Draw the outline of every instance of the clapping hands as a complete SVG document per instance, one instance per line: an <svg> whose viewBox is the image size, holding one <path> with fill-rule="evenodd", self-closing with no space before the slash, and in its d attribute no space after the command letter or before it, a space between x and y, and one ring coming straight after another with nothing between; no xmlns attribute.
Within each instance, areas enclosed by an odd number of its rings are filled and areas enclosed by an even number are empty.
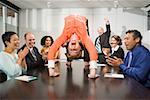
<svg viewBox="0 0 150 100"><path fill-rule="evenodd" d="M27 54L28 54L29 50L26 46L23 50L18 52L18 55L19 59L24 59Z"/></svg>
<svg viewBox="0 0 150 100"><path fill-rule="evenodd" d="M118 58L114 56L115 57L107 57L106 62L110 65L116 67L123 63L122 59Z"/></svg>

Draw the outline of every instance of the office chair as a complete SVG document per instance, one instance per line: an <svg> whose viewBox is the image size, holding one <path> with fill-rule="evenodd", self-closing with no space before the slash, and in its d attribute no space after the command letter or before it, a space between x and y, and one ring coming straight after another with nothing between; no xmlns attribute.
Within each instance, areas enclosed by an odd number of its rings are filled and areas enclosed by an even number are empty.
<svg viewBox="0 0 150 100"><path fill-rule="evenodd" d="M7 80L7 76L1 69L0 71L0 83L1 83Z"/></svg>

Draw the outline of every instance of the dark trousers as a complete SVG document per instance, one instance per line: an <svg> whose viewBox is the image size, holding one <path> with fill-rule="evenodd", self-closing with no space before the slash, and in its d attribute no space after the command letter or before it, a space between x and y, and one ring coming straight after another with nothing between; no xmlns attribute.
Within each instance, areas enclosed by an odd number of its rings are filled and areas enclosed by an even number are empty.
<svg viewBox="0 0 150 100"><path fill-rule="evenodd" d="M102 64L106 64L106 60L104 54L102 53L98 53L98 63Z"/></svg>

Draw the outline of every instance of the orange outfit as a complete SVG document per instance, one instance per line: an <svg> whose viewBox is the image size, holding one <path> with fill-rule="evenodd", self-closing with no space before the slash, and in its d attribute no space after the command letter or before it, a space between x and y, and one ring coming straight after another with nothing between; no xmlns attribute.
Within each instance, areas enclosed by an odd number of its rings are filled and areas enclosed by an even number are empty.
<svg viewBox="0 0 150 100"><path fill-rule="evenodd" d="M87 19L85 17L77 15L71 15L65 18L65 26L62 34L60 35L62 36L59 36L50 48L49 51L48 56L48 60L54 60L55 54L57 51L61 46L63 44L75 33L81 41L84 46L85 46L89 53L90 59L92 61L96 61L98 56L95 47L87 33L86 25L86 21Z"/></svg>

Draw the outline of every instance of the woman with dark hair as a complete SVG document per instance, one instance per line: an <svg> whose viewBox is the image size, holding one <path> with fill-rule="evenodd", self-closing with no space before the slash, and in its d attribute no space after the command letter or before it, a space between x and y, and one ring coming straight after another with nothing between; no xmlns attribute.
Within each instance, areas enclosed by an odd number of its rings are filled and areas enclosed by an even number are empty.
<svg viewBox="0 0 150 100"><path fill-rule="evenodd" d="M41 45L44 47L48 47L52 45L54 41L52 37L50 36L44 36L41 40Z"/></svg>
<svg viewBox="0 0 150 100"><path fill-rule="evenodd" d="M121 47L122 43L122 41L120 37L121 36L115 35L114 34L111 38L110 44L111 46L111 54L112 56L116 56L118 58L124 59L124 51Z"/></svg>
<svg viewBox="0 0 150 100"><path fill-rule="evenodd" d="M122 41L120 37L121 36L115 35L114 34L111 38L110 43L111 47L111 51L109 57L114 58L116 57L122 59L123 61L124 57L124 51L121 47L122 43ZM114 67L116 68L112 67L111 68L111 73L121 73L121 71L119 67Z"/></svg>
<svg viewBox="0 0 150 100"><path fill-rule="evenodd" d="M45 61L46 64L47 62L47 55L50 47L53 43L54 41L52 37L50 36L44 36L41 40L41 45L44 47L41 49L41 53L42 57ZM58 58L59 56L58 57L59 53L60 52L57 52L55 58Z"/></svg>
<svg viewBox="0 0 150 100"><path fill-rule="evenodd" d="M17 54L17 52L16 52L19 46L20 40L19 42L19 38L17 34L18 33L12 32L6 32L2 35L2 39L5 47L3 51L0 52L0 70L2 70L7 76L7 80L9 80L11 78L18 76L22 74L22 71L27 69L26 64L24 59L28 52L28 48L26 47L21 51Z"/></svg>

